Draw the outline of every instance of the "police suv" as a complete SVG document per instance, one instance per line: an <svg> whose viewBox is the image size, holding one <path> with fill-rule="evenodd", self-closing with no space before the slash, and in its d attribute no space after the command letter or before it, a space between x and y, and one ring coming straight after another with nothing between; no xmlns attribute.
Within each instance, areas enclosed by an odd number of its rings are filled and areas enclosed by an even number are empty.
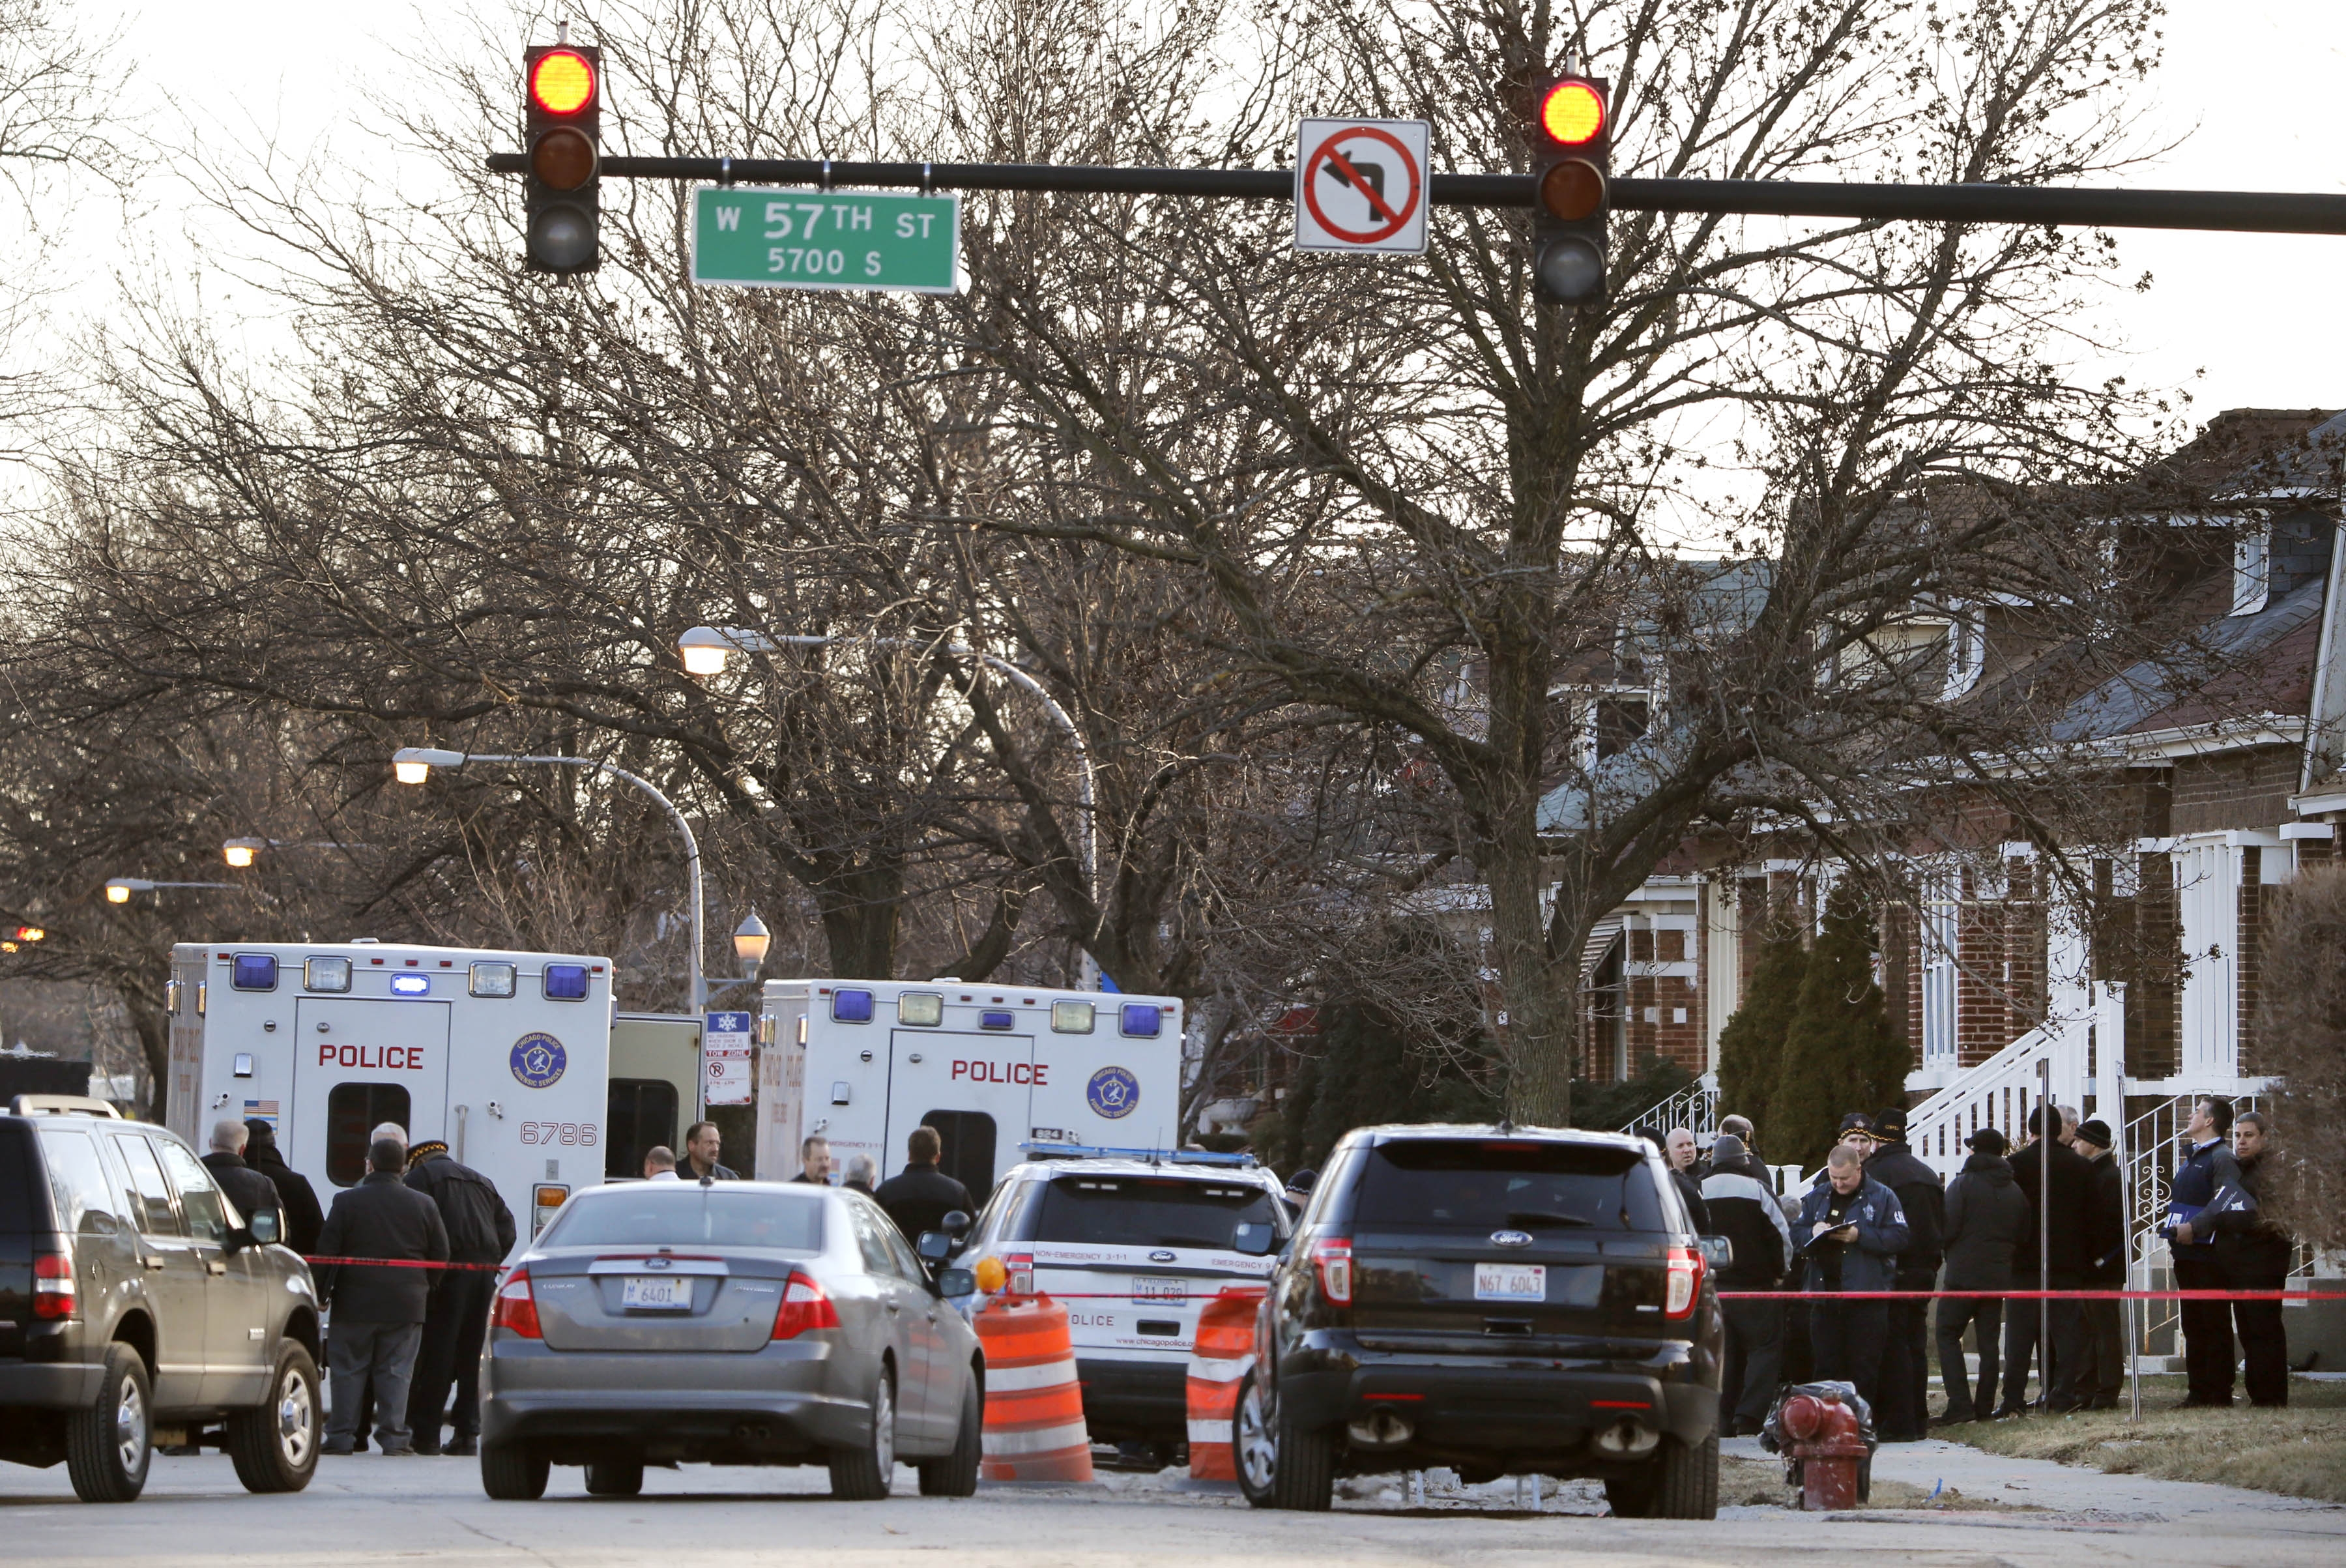
<svg viewBox="0 0 2346 1568"><path fill-rule="evenodd" d="M1009 1295L1046 1294L1067 1309L1088 1433L1096 1441L1166 1445L1162 1461L1188 1435L1185 1380L1202 1304L1228 1288L1260 1288L1290 1227L1279 1180L1250 1156L1028 1143L1026 1160L1009 1168L962 1245L960 1257L987 1278L986 1258L1002 1264Z"/></svg>

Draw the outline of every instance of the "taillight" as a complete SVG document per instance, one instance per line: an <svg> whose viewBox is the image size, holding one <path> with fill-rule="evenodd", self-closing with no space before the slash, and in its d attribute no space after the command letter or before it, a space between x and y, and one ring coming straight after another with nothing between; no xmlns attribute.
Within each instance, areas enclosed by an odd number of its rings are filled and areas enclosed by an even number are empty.
<svg viewBox="0 0 2346 1568"><path fill-rule="evenodd" d="M531 1283L525 1268L516 1268L495 1295L493 1304L492 1329L504 1329L520 1337L541 1340L543 1336Z"/></svg>
<svg viewBox="0 0 2346 1568"><path fill-rule="evenodd" d="M1353 1290L1353 1266L1352 1245L1349 1238L1332 1237L1314 1243L1311 1257L1319 1289L1326 1301L1334 1306L1351 1306Z"/></svg>
<svg viewBox="0 0 2346 1568"><path fill-rule="evenodd" d="M805 1275L794 1272L790 1276L772 1329L771 1339L786 1341L811 1329L840 1328L840 1320L832 1302L818 1282Z"/></svg>
<svg viewBox="0 0 2346 1568"><path fill-rule="evenodd" d="M1698 1299L1705 1266L1703 1256L1698 1249L1674 1247L1668 1254L1665 1308L1665 1318L1682 1319L1690 1315Z"/></svg>
<svg viewBox="0 0 2346 1568"><path fill-rule="evenodd" d="M1032 1254L1011 1253L1004 1255L1002 1260L1007 1272L1006 1289L1010 1295L1024 1297L1032 1296L1035 1292L1035 1273Z"/></svg>
<svg viewBox="0 0 2346 1568"><path fill-rule="evenodd" d="M76 1286L71 1255L53 1253L37 1255L33 1260L34 1281L32 1308L36 1319L66 1319L75 1317L77 1308Z"/></svg>

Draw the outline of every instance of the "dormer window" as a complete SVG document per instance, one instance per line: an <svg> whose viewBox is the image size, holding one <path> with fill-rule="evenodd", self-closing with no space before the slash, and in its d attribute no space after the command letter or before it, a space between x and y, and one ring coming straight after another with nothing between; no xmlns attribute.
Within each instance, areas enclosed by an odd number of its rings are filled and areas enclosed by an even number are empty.
<svg viewBox="0 0 2346 1568"><path fill-rule="evenodd" d="M1944 696L1948 700L1967 693L1977 682L1984 667L1986 637L1984 619L1975 611L1958 605L1951 614L1946 631L1947 671Z"/></svg>
<svg viewBox="0 0 2346 1568"><path fill-rule="evenodd" d="M2233 547L2233 586L2231 616L2258 614L2267 606L2270 582L2270 530L2269 523L2258 525L2235 540Z"/></svg>

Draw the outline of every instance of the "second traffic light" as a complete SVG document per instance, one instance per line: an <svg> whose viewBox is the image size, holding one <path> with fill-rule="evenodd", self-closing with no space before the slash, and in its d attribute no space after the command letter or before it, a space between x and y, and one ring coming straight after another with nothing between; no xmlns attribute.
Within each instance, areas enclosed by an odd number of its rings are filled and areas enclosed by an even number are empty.
<svg viewBox="0 0 2346 1568"><path fill-rule="evenodd" d="M599 265L599 122L600 53L598 47L566 45L530 47L525 51L526 172L525 176L526 260L532 270L562 274L593 271Z"/></svg>
<svg viewBox="0 0 2346 1568"><path fill-rule="evenodd" d="M1532 172L1534 176L1533 270L1535 290L1545 301L1589 309L1603 302L1606 290L1609 177L1609 83L1602 79L1567 76L1537 81L1532 137Z"/></svg>

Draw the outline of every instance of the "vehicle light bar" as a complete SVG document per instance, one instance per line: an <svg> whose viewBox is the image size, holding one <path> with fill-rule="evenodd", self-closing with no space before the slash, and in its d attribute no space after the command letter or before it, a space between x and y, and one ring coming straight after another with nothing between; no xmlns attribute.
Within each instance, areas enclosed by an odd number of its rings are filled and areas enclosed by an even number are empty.
<svg viewBox="0 0 2346 1568"><path fill-rule="evenodd" d="M1174 1150L1082 1145L1074 1143L1027 1141L1019 1144L1020 1150L1036 1158L1130 1158L1151 1162L1212 1166L1234 1168L1255 1168L1259 1163L1254 1155L1243 1153L1221 1153L1201 1150Z"/></svg>

